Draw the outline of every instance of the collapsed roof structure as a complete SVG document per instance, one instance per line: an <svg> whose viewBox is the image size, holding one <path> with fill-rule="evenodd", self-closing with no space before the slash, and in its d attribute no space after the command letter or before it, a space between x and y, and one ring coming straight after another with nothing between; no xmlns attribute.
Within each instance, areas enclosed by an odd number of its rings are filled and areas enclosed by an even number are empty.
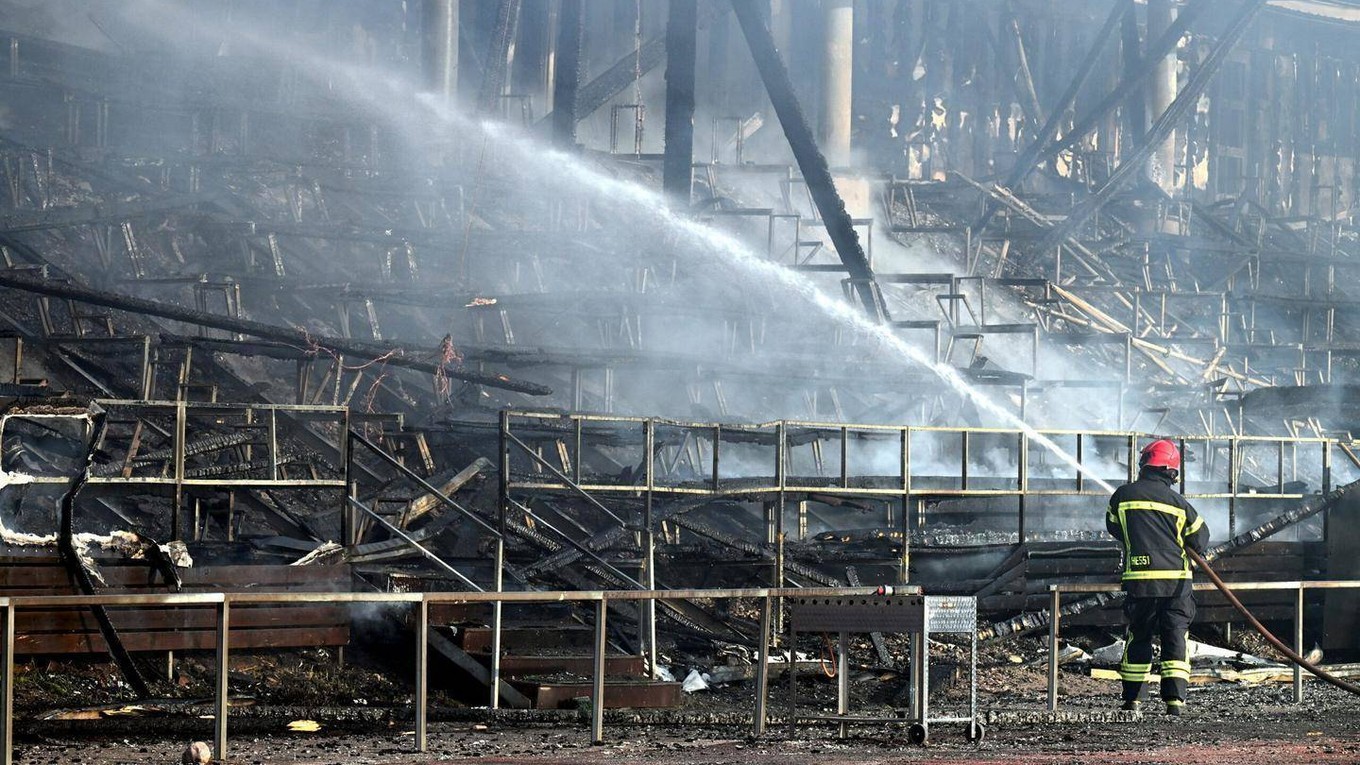
<svg viewBox="0 0 1360 765"><path fill-rule="evenodd" d="M238 587L253 581L305 588L610 588L908 583L977 596L997 635L1034 625L1050 581L1109 577L1117 551L1100 526L1107 485L1129 477L1145 436L1176 438L1189 460L1181 484L1220 538L1244 535L1228 573L1296 579L1354 574L1354 535L1295 507L1360 477L1353 435L1359 241L1353 223L1360 70L1351 4L1306 1L724 2L614 3L427 0L422 3L157 3L58 21L36 10L11 15L0 127L0 367L3 534L8 564L48 572L10 587L69 592L68 569L83 587ZM209 628L184 615L141 626L36 617L19 627L27 653L205 649ZM630 610L627 651L655 659L658 627L682 639L747 641L751 621L695 602ZM232 641L244 648L345 643L348 619L341 609L262 607ZM1355 608L1329 594L1324 625L1329 647L1354 647ZM437 649L483 680L482 645L442 640ZM552 702L507 687L508 703Z"/></svg>

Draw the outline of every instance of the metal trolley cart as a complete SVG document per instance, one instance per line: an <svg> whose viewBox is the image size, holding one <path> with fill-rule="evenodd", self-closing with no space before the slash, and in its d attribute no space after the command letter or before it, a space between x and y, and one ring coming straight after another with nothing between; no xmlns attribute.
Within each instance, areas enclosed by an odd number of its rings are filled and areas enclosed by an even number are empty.
<svg viewBox="0 0 1360 765"><path fill-rule="evenodd" d="M799 720L828 720L840 722L840 736L845 736L851 722L900 722L911 720L907 735L914 744L925 744L929 735L929 726L934 723L965 723L967 739L981 742L986 730L978 718L976 673L977 667L977 617L976 598L971 596L894 596L887 587L884 594L871 596L821 597L796 598L790 599L790 625L789 646L792 651L799 632L837 633L839 648L837 659L837 714L833 716L799 717L797 713L796 661L791 661L789 667L789 715L791 731L795 736ZM851 716L849 708L848 639L851 633L903 633L911 635L910 709L896 717L886 718ZM969 704L967 717L929 717L929 636L933 634L969 634Z"/></svg>

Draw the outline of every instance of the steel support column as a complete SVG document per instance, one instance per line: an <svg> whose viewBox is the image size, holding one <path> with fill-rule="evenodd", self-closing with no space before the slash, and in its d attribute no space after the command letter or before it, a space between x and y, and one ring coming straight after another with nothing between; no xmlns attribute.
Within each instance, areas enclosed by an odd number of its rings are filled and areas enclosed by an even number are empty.
<svg viewBox="0 0 1360 765"><path fill-rule="evenodd" d="M459 13L461 0L424 0L423 60L426 86L446 102L452 99L457 90L459 51Z"/></svg>
<svg viewBox="0 0 1360 765"><path fill-rule="evenodd" d="M1174 47L1169 53L1154 61L1146 62L1153 70L1148 92L1147 120L1164 113L1175 100L1177 91L1177 55ZM1152 153L1149 164L1149 175L1160 188L1169 193L1175 190L1176 133L1173 129ZM1152 40L1172 27L1177 15L1177 10L1174 0L1148 0L1147 11L1147 38Z"/></svg>
<svg viewBox="0 0 1360 765"><path fill-rule="evenodd" d="M834 166L844 166L850 163L852 116L852 96L854 33L854 6L851 0L823 0L823 25L824 41L822 68L822 108L820 116L820 135L828 163Z"/></svg>

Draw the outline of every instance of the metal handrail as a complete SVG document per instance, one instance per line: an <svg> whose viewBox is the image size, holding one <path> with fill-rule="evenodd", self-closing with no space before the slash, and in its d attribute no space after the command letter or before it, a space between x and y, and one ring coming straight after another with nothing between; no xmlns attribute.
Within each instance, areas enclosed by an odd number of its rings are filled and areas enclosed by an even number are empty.
<svg viewBox="0 0 1360 765"><path fill-rule="evenodd" d="M1061 611L1061 595L1066 594L1088 594L1120 592L1123 586L1116 583L1059 583L1050 586L1048 653L1047 682L1047 707L1050 712L1056 712L1058 707L1058 663L1057 649L1060 631ZM1240 582L1231 584L1233 591L1294 591L1296 595L1294 602L1294 651L1303 653L1303 617L1305 592L1310 589L1360 589L1360 580L1317 580L1311 581ZM1296 664L1293 668L1293 689L1294 703L1303 703L1303 669ZM1196 582L1191 585L1195 592L1218 590L1211 582Z"/></svg>
<svg viewBox="0 0 1360 765"><path fill-rule="evenodd" d="M603 723L607 605L612 601L627 601L754 598L763 600L760 643L769 646L771 602L784 597L865 597L877 594L876 587L848 587L844 588L741 588L721 589L388 593L317 592L168 593L160 594L28 596L0 597L0 653L0 765L13 765L13 690L16 611L33 608L79 608L94 605L117 607L137 606L214 607L217 611L214 710L214 750L217 758L225 762L228 750L227 725L230 702L227 682L231 607L235 605L376 603L408 604L414 607L416 644L415 744L417 752L428 750L428 651L427 642L429 605L437 603L596 603L596 616L592 674L591 741L603 743ZM757 668L757 684L753 728L758 734L764 731L768 696L768 662L762 660ZM919 586L895 586L896 595L921 594Z"/></svg>

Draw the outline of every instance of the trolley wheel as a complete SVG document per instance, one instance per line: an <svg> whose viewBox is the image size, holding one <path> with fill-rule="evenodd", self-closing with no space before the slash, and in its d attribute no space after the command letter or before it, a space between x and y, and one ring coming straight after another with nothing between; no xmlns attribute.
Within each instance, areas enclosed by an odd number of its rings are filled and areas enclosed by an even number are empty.
<svg viewBox="0 0 1360 765"><path fill-rule="evenodd" d="M985 739L986 729L982 723L974 721L968 724L966 728L966 736L969 741L975 743L980 743Z"/></svg>
<svg viewBox="0 0 1360 765"><path fill-rule="evenodd" d="M918 722L911 725L908 729L908 738L910 742L916 745L925 745L928 740L928 729L926 725Z"/></svg>

